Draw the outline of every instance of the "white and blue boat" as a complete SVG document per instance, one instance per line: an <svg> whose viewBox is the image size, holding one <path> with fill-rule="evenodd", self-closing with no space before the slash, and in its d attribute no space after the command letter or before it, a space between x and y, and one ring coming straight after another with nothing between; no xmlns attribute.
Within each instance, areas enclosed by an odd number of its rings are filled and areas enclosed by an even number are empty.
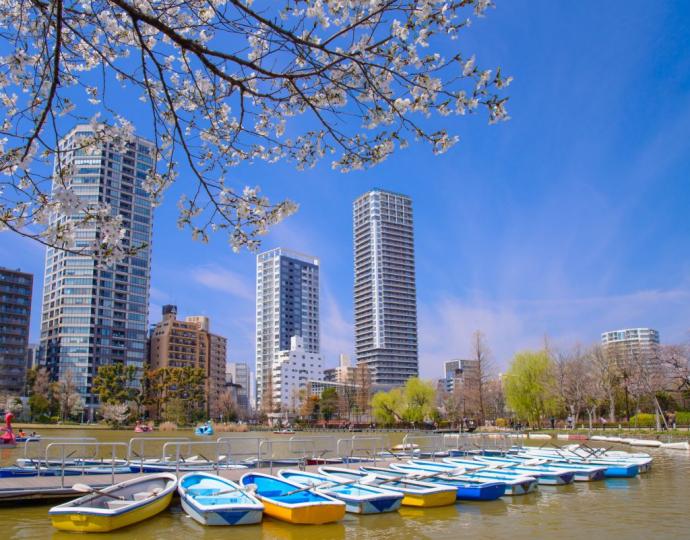
<svg viewBox="0 0 690 540"><path fill-rule="evenodd" d="M367 466L361 467L362 471L378 474L398 474L402 473L412 478L416 477L425 482L455 487L457 489L456 500L489 501L495 500L506 494L507 482L483 480L473 482L452 474L456 468L451 468L446 475L437 473L444 473L447 469L426 469L407 464L408 468L404 464L399 468L393 464L389 469L378 467L371 467Z"/></svg>
<svg viewBox="0 0 690 540"><path fill-rule="evenodd" d="M196 521L204 525L216 526L229 525L247 525L261 523L264 506L250 491L227 479L207 473L196 472L184 475L179 481L178 490L183 510Z"/></svg>
<svg viewBox="0 0 690 540"><path fill-rule="evenodd" d="M320 492L342 501L346 504L346 511L351 513L364 514L376 514L397 511L401 504L403 497L402 493L382 488L349 481L344 485L338 485L342 483L326 475L287 469L279 470L278 477L305 486L314 486L315 491Z"/></svg>
<svg viewBox="0 0 690 540"><path fill-rule="evenodd" d="M574 456L553 453L548 451L544 452L543 450L526 451L525 455L536 458L547 459L559 459L566 464L578 466L584 464L606 467L604 474L605 478L631 478L636 476L640 473L641 463L630 460L619 460L599 458L585 459L578 456Z"/></svg>
<svg viewBox="0 0 690 540"><path fill-rule="evenodd" d="M467 471L460 474L453 472L458 469L458 465L453 465L443 462L420 460L411 460L407 463L395 463L390 465L393 469L406 472L416 472L424 474L446 471L450 477L471 485L489 485L497 483L505 484L504 495L514 496L527 494L536 491L538 487L537 479L533 477L514 473L500 474L492 474L490 469L481 470L474 472L463 466ZM477 469L477 463L473 467Z"/></svg>
<svg viewBox="0 0 690 540"><path fill-rule="evenodd" d="M595 481L604 479L607 467L603 465L589 464L583 463L565 462L559 459L545 459L544 461L548 462L548 467L556 469L571 470L575 472L574 481L579 482ZM520 453L515 456L511 455L505 458L518 463L528 463L533 462L536 458L526 453L524 454Z"/></svg>
<svg viewBox="0 0 690 540"><path fill-rule="evenodd" d="M510 470L537 478L539 484L546 485L566 485L574 482L575 473L572 469L566 470L554 468L544 464L539 464L539 460L532 464L526 463L517 463L506 458L476 455L476 460L490 465L500 465L503 470ZM455 458L447 458L451 460Z"/></svg>
<svg viewBox="0 0 690 540"><path fill-rule="evenodd" d="M501 468L500 466L490 465L467 458L446 458L441 462L434 462L440 466L445 465L452 469L459 467L463 467L467 472L458 476L464 479L478 481L502 481L507 483L506 495L524 495L535 491L538 487L539 482L535 476L508 469ZM412 460L413 464L418 460Z"/></svg>

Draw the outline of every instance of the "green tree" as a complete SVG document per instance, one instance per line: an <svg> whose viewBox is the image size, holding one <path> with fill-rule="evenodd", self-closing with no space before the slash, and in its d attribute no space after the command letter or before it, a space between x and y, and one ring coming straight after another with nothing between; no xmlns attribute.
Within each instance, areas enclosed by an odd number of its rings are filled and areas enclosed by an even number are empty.
<svg viewBox="0 0 690 540"><path fill-rule="evenodd" d="M395 388L387 392L379 392L374 395L371 401L371 405L372 413L376 421L385 425L390 425L402 422L405 409L405 400L402 389Z"/></svg>
<svg viewBox="0 0 690 540"><path fill-rule="evenodd" d="M435 409L436 392L432 383L420 379L416 377L412 377L406 381L403 392L405 408L403 414L404 420L411 423L420 423L431 417Z"/></svg>
<svg viewBox="0 0 690 540"><path fill-rule="evenodd" d="M137 391L135 387L136 373L136 367L131 365L127 366L119 362L100 366L96 375L93 380L93 392L98 395L100 402L104 404L118 404L125 403L133 399Z"/></svg>
<svg viewBox="0 0 690 540"><path fill-rule="evenodd" d="M321 395L320 407L324 420L329 421L334 415L338 407L338 401L339 399L337 389L330 387L325 389L324 389Z"/></svg>
<svg viewBox="0 0 690 540"><path fill-rule="evenodd" d="M555 373L555 366L548 353L543 351L529 351L518 353L514 358L503 380L506 401L509 407L519 416L528 420L530 425L537 426L546 415L555 414L558 410L559 403Z"/></svg>

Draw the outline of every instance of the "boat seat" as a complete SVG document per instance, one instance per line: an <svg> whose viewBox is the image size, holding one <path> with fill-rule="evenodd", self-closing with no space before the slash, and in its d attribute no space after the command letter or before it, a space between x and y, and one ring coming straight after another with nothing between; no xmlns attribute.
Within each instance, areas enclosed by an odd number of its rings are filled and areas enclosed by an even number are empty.
<svg viewBox="0 0 690 540"><path fill-rule="evenodd" d="M139 501L147 499L153 496L153 492L149 491L144 491L146 492L140 492L134 493L131 498L135 501Z"/></svg>
<svg viewBox="0 0 690 540"><path fill-rule="evenodd" d="M132 501L127 500L123 501L119 500L110 500L105 503L109 510L122 508L128 506L132 504Z"/></svg>
<svg viewBox="0 0 690 540"><path fill-rule="evenodd" d="M204 488L195 487L187 489L187 494L194 497L207 496L212 495L220 491L216 488Z"/></svg>

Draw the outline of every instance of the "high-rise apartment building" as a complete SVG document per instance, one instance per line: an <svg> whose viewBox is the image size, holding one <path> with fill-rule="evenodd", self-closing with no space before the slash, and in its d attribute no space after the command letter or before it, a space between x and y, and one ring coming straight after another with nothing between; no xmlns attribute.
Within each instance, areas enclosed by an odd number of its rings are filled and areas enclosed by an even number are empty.
<svg viewBox="0 0 690 540"><path fill-rule="evenodd" d="M352 382L355 378L355 367L351 365L349 356L345 354L340 354L339 359L339 365L334 368L329 368L324 370L324 381L330 382L345 383Z"/></svg>
<svg viewBox="0 0 690 540"><path fill-rule="evenodd" d="M108 268L100 267L92 257L50 248L46 252L40 347L41 363L46 365L54 379L63 380L69 375L83 397L90 419L97 405L97 398L91 391L92 380L101 364L122 363L144 369L150 274L152 226L152 206L150 197L142 185L153 165L153 143L136 136L123 147L104 142L84 148L84 140L94 134L90 125L78 125L60 141L61 162L54 165L74 168L66 184L84 203L107 203L115 214L120 214L125 232L123 243L127 246L143 246L136 254ZM82 224L76 232L76 249L87 247L97 239L98 231L96 225ZM70 221L74 216L58 215L51 217L52 223Z"/></svg>
<svg viewBox="0 0 690 540"><path fill-rule="evenodd" d="M636 364L651 367L658 364L658 347L660 343L659 333L657 330L649 328L634 328L605 332L601 334L601 342L602 346L607 353L611 355L620 363L625 363L633 366Z"/></svg>
<svg viewBox="0 0 690 540"><path fill-rule="evenodd" d="M280 351L290 351L292 337L297 336L302 337L304 352L318 354L320 350L319 307L319 262L317 258L281 248L277 248L257 255L256 314L256 399L257 407L267 409L274 408L272 401L273 392L264 392L270 387L275 360Z"/></svg>
<svg viewBox="0 0 690 540"><path fill-rule="evenodd" d="M354 250L354 299L356 352L358 364L364 364L369 367L373 383L380 386L391 387L402 385L409 378L418 375L417 317L412 200L407 196L378 189L374 189L355 200L353 208Z"/></svg>
<svg viewBox="0 0 690 540"><path fill-rule="evenodd" d="M191 367L204 369L205 378L205 397L207 414L212 417L217 417L222 394L225 388L225 374L227 350L227 338L210 333L210 320L203 316L191 316L182 321L177 319L177 306L166 304L163 308L163 320L154 327L151 334L149 346L149 365L152 370L168 367Z"/></svg>
<svg viewBox="0 0 690 540"><path fill-rule="evenodd" d="M33 275L16 270L0 267L0 394L23 394L25 382L28 347L33 281Z"/></svg>
<svg viewBox="0 0 690 540"><path fill-rule="evenodd" d="M226 370L226 382L237 384L240 388L237 389L237 403L239 408L243 411L248 411L249 406L250 373L248 363L228 363Z"/></svg>
<svg viewBox="0 0 690 540"><path fill-rule="evenodd" d="M444 389L449 392L453 392L459 385L474 387L479 385L479 361L472 359L459 359L444 362Z"/></svg>

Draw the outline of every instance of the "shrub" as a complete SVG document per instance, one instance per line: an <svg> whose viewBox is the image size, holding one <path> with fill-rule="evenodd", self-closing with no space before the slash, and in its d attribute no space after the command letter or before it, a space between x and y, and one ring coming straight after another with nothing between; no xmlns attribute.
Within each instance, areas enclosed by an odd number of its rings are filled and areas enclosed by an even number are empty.
<svg viewBox="0 0 690 540"><path fill-rule="evenodd" d="M496 418L495 422L495 426L500 428L504 428L508 426L508 420L504 418Z"/></svg>
<svg viewBox="0 0 690 540"><path fill-rule="evenodd" d="M656 423L654 414L646 413L638 413L630 418L629 425L631 427L655 427Z"/></svg>
<svg viewBox="0 0 690 540"><path fill-rule="evenodd" d="M214 422L213 427L216 432L248 432L249 428L247 424L230 423L216 424Z"/></svg>
<svg viewBox="0 0 690 540"><path fill-rule="evenodd" d="M162 422L159 426L159 431L176 431L178 428L177 424L173 422L167 421L166 422Z"/></svg>

